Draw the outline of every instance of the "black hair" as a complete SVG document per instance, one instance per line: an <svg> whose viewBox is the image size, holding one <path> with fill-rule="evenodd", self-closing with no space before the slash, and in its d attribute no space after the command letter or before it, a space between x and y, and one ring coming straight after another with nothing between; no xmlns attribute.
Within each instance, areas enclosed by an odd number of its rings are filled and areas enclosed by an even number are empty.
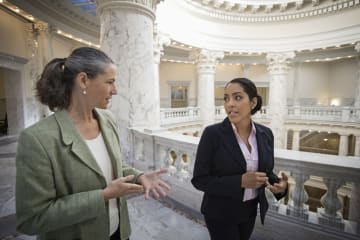
<svg viewBox="0 0 360 240"><path fill-rule="evenodd" d="M246 78L236 78L234 79L233 79L225 85L225 89L229 84L234 83L236 83L240 85L242 87L249 97L250 101L255 97L256 99L257 97L257 103L255 107L251 110L251 114L254 115L257 111L261 109L262 105L262 100L261 96L258 95L257 89L254 83L250 80Z"/></svg>
<svg viewBox="0 0 360 240"><path fill-rule="evenodd" d="M74 86L74 80L80 72L85 72L90 79L94 78L99 74L104 73L109 64L115 63L105 53L98 49L87 47L82 47L74 50L72 52L68 58L56 58L50 61L45 67L41 75L36 84L36 95L40 102L48 106L53 111L67 108L69 106L71 94Z"/></svg>

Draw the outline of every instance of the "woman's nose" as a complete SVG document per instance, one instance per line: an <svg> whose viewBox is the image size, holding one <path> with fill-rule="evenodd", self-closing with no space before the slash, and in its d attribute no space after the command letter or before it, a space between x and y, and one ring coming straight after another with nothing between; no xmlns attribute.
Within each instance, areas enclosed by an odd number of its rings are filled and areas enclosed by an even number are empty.
<svg viewBox="0 0 360 240"><path fill-rule="evenodd" d="M116 95L117 93L117 89L115 85L114 86L111 93L113 94L111 95Z"/></svg>

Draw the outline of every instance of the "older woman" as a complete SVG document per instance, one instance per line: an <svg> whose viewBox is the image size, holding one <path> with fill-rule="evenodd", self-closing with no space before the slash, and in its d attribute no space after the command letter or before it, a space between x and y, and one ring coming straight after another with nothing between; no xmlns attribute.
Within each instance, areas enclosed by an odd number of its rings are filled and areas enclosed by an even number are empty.
<svg viewBox="0 0 360 240"><path fill-rule="evenodd" d="M128 239L130 235L130 226L125 196L132 193L145 192L145 198L149 197L150 191L156 199L160 195L165 196L169 186L160 180L159 176L167 170L158 170L144 174L137 170L128 166L121 161L120 146L116 123L110 111L106 109L113 95L117 93L115 85L116 68L112 60L103 52L94 48L83 47L74 50L67 59L54 59L46 65L42 74L36 85L37 95L41 103L47 105L55 113L23 131L19 138L16 162L17 171L16 182L16 196L17 228L20 232L31 235L38 235L38 239L84 239L88 240L113 239Z"/></svg>

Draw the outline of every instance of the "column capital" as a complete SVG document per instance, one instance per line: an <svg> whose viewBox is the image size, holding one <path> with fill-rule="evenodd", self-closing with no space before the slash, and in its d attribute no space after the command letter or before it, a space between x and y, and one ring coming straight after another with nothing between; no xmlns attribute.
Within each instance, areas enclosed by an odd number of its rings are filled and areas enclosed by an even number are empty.
<svg viewBox="0 0 360 240"><path fill-rule="evenodd" d="M219 59L222 59L224 56L224 52L220 51L213 51L206 49L202 49L200 50L196 50L191 52L189 57L194 60L197 64L197 67L198 71L214 72Z"/></svg>
<svg viewBox="0 0 360 240"><path fill-rule="evenodd" d="M146 0L148 1L140 0L97 0L97 9L100 13L105 10L110 9L119 8L123 8L131 10L134 10L142 12L150 17L154 20L155 20L155 12L157 4L163 0Z"/></svg>
<svg viewBox="0 0 360 240"><path fill-rule="evenodd" d="M293 58L295 57L295 53L292 51L288 51L290 52L269 53L268 53L266 57L268 65L268 69L271 75L272 74L282 74L286 73L289 69Z"/></svg>

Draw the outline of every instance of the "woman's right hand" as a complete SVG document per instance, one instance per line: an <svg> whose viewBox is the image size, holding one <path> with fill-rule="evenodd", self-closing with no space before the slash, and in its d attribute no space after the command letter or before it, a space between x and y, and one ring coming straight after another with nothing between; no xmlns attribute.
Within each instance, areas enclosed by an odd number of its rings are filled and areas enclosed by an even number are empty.
<svg viewBox="0 0 360 240"><path fill-rule="evenodd" d="M265 184L268 180L266 173L262 172L246 172L246 173L242 175L242 188L258 188Z"/></svg>
<svg viewBox="0 0 360 240"><path fill-rule="evenodd" d="M121 177L114 180L103 190L103 194L105 201L106 201L113 198L135 193L140 193L144 192L144 190L143 186L137 184L129 183L128 182L133 180L134 179L134 175L129 175L125 177Z"/></svg>

